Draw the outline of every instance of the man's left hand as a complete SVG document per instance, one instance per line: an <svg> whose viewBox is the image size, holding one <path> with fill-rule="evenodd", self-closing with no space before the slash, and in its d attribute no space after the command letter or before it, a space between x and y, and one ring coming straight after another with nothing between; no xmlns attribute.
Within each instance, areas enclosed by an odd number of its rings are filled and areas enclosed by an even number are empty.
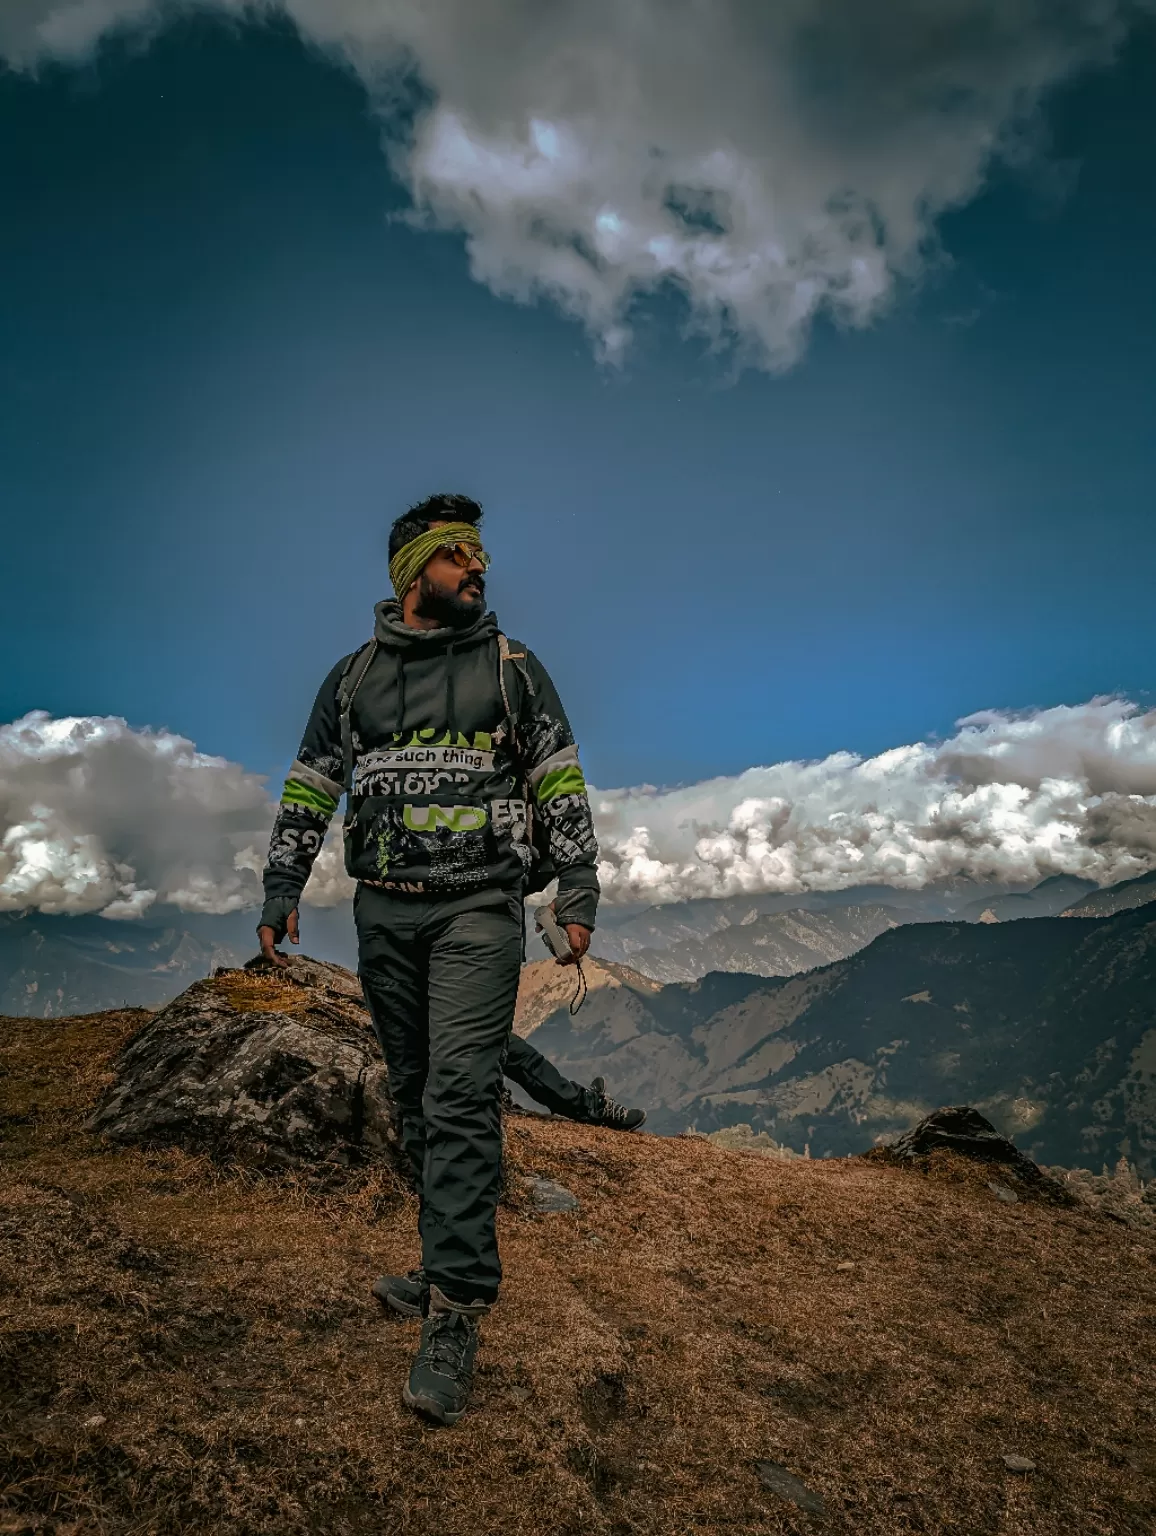
<svg viewBox="0 0 1156 1536"><path fill-rule="evenodd" d="M579 924L563 924L570 945L571 955L568 959L558 959L557 963L563 966L575 964L585 956L589 948L593 931Z"/></svg>

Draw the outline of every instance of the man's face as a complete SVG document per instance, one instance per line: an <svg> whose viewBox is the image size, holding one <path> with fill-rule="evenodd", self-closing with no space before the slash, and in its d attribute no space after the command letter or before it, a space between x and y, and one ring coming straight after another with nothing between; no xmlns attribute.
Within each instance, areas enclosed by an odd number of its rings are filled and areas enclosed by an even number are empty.
<svg viewBox="0 0 1156 1536"><path fill-rule="evenodd" d="M418 581L418 597L416 611L419 616L449 627L465 627L472 623L485 608L485 565L474 555L464 567L450 552L439 550L427 564Z"/></svg>

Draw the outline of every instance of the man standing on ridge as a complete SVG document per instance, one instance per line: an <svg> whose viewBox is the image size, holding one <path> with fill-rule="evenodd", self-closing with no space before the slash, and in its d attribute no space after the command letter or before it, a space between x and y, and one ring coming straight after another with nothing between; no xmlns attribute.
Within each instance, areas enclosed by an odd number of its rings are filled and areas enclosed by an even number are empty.
<svg viewBox="0 0 1156 1536"><path fill-rule="evenodd" d="M588 950L599 894L593 821L574 739L552 682L532 652L501 634L484 600L487 559L478 534L481 506L463 495L441 495L419 504L394 522L388 543L394 599L377 604L374 640L335 666L320 689L282 797L264 873L265 901L258 930L263 955L285 963L274 947L286 934L297 943L297 904L342 793L347 795L344 831L346 868L357 883L354 905L361 975L419 1193L422 1265L408 1276L382 1277L373 1290L415 1299L425 1318L419 1350L402 1393L407 1405L439 1423L456 1423L468 1402L480 1320L497 1298L501 1274L495 1230L501 1154L500 1091L523 954L524 893L543 882L538 853L558 876L555 916L570 942L572 964Z"/></svg>

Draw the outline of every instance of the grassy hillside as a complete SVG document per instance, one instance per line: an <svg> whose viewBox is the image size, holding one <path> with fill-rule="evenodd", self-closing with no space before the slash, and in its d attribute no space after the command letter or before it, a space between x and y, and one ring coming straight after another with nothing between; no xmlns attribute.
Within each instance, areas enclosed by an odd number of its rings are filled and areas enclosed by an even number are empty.
<svg viewBox="0 0 1156 1536"><path fill-rule="evenodd" d="M379 1535L660 1536L834 1532L858 1536L1150 1536L1156 1503L1155 1239L1084 1211L997 1198L990 1172L939 1154L918 1171L869 1160L783 1161L723 1150L699 1138L626 1137L558 1122L509 1121L510 1201L500 1217L507 1278L503 1301L486 1325L475 1407L453 1432L424 1428L398 1402L416 1331L385 1320L368 1298L373 1275L414 1261L412 1198L384 1172L330 1173L330 1184L231 1172L184 1153L105 1149L83 1129L113 1053L144 1017L131 1011L69 1020L1 1020L0 1308L5 1486L0 1529L70 1536ZM582 1202L577 1214L536 1216L525 1193L530 1172L562 1181ZM803 1483L826 1512L813 1515L784 1498L779 1466ZM1004 1457L1027 1457L1034 1471L1010 1472Z"/></svg>

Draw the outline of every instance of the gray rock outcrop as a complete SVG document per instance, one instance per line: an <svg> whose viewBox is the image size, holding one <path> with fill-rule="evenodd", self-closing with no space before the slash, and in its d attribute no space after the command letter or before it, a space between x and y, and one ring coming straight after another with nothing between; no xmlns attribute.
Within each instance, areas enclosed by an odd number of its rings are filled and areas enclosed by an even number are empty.
<svg viewBox="0 0 1156 1536"><path fill-rule="evenodd" d="M925 1117L892 1144L891 1151L895 1157L910 1158L925 1155L939 1149L951 1150L983 1160L1014 1165L1030 1163L1009 1139L1001 1134L994 1125L971 1106L946 1106Z"/></svg>
<svg viewBox="0 0 1156 1536"><path fill-rule="evenodd" d="M889 1158L910 1162L942 1149L984 1162L997 1164L1010 1179L1027 1187L1036 1195L1063 1204L1074 1204L1072 1196L978 1111L970 1106L944 1106L925 1117L896 1140L886 1151ZM1018 1198L1014 1191L992 1185L988 1186L1000 1198L1014 1201Z"/></svg>
<svg viewBox="0 0 1156 1536"><path fill-rule="evenodd" d="M237 1161L280 1167L400 1160L385 1068L370 1028L357 977L337 966L293 956L285 969L256 961L241 969L218 969L212 977L195 983L151 1019L128 1042L113 1062L115 1078L90 1121L90 1128L119 1143L175 1144Z"/></svg>

